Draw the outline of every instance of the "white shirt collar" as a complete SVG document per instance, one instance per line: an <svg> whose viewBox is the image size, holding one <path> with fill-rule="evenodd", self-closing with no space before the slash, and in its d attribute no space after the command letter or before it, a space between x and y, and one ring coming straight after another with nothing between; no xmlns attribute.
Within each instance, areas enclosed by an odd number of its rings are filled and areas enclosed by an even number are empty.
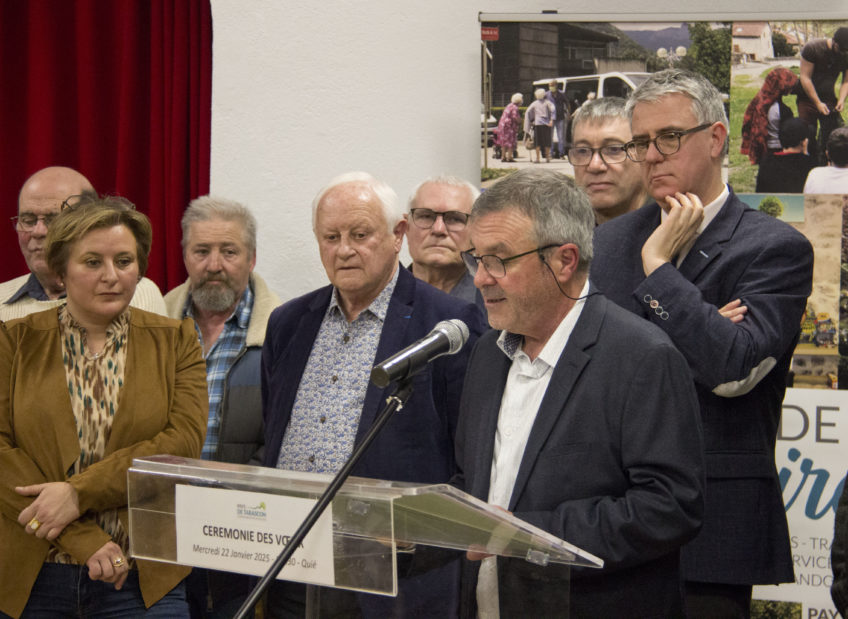
<svg viewBox="0 0 848 619"><path fill-rule="evenodd" d="M550 367L555 366L561 355L585 304L589 289L589 282L587 278L575 304L562 320L550 337L537 357ZM504 354L514 361L519 354L526 356L522 349L523 341L523 336L503 330L497 340L497 344Z"/></svg>
<svg viewBox="0 0 848 619"><path fill-rule="evenodd" d="M727 185L723 183L723 188L719 195L712 201L704 206L704 218L699 227L696 235L679 253L676 261L675 266L679 267L695 243L698 237L714 219L729 197L729 189ZM661 222L664 222L668 216L665 210L661 208Z"/></svg>

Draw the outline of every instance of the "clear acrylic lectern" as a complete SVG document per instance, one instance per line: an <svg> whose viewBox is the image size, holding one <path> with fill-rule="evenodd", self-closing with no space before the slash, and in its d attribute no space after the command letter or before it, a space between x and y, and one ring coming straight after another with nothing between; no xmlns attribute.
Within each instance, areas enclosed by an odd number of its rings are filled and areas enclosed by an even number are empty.
<svg viewBox="0 0 848 619"><path fill-rule="evenodd" d="M324 514L324 526L319 522L283 570L279 578L385 595L397 595L397 552L426 552L425 546L462 550L473 549L496 555L522 558L540 565L554 563L601 568L603 562L592 555L446 484L424 485L350 477ZM258 575L264 574L302 518L333 478L329 476L166 456L136 458L128 473L128 494L131 553L134 557Z"/></svg>

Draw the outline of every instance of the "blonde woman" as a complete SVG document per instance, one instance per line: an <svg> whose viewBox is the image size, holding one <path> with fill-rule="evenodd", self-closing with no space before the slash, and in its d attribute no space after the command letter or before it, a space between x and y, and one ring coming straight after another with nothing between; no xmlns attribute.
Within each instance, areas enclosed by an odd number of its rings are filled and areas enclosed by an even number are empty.
<svg viewBox="0 0 848 619"><path fill-rule="evenodd" d="M134 457L164 453L198 458L205 436L208 402L205 365L191 319L178 321L128 306L146 269L152 234L149 220L122 199L92 197L62 211L51 224L47 236L46 257L49 268L61 278L67 293L65 304L0 325L0 557L0 617L81 616L102 616L189 617L183 581L190 568L129 559L126 472Z"/></svg>

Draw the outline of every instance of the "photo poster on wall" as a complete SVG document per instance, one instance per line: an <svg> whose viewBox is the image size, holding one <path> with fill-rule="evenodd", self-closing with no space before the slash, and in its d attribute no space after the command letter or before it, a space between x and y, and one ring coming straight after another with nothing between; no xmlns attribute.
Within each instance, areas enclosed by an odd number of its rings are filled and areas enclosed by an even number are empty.
<svg viewBox="0 0 848 619"><path fill-rule="evenodd" d="M830 38L848 20L728 21L604 22L582 21L487 21L481 15L481 146L482 188L488 187L510 172L529 166L538 155L524 144L523 123L526 106L533 101L535 90L556 79L573 111L587 99L608 96L628 96L650 73L674 66L704 74L725 96L730 128L725 173L730 186L751 208L761 210L794 226L810 240L815 252L814 280L792 366L776 448L776 462L789 523L796 583L754 588L754 617L834 617L836 612L830 597L831 574L830 553L836 507L848 468L848 239L845 233L848 209L848 166L841 181L835 166L829 166L827 193L803 193L808 169L827 167L827 141L831 132L845 124L848 112L836 104L842 79L823 87L832 89L827 112L810 104L801 79L801 53L805 46ZM521 117L506 154L497 126L506 107L518 92L524 97L518 108ZM779 128L785 125L784 142L797 139L799 117L807 127L801 148L781 146ZM540 165L574 175L566 156ZM775 158L781 164L792 159L791 173L774 173Z"/></svg>

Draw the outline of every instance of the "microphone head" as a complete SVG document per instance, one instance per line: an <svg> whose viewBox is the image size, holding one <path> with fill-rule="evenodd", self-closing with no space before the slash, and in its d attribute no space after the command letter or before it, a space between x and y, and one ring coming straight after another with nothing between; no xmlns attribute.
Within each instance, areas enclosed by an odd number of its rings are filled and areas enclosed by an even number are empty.
<svg viewBox="0 0 848 619"><path fill-rule="evenodd" d="M469 336L469 331L467 326L462 320L456 319L441 321L434 326L433 331L439 331L447 336L449 343L450 349L447 354L454 354L458 352L468 340Z"/></svg>

